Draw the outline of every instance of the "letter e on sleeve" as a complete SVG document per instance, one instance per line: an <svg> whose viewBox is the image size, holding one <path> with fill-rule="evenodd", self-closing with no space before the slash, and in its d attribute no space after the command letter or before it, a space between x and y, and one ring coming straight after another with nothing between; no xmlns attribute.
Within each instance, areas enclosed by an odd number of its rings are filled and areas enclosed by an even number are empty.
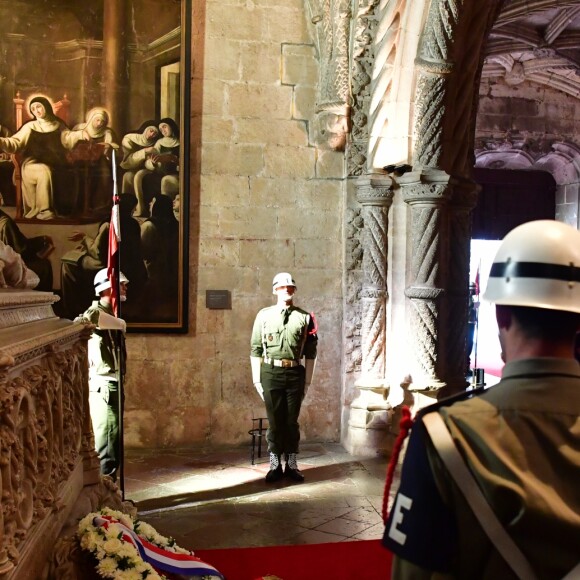
<svg viewBox="0 0 580 580"><path fill-rule="evenodd" d="M382 544L393 553L402 558L426 569L441 572L450 572L454 547L457 535L455 520L453 514L440 497L430 466L426 449L428 436L422 423L419 419L413 426L401 473L401 482L387 522Z"/></svg>

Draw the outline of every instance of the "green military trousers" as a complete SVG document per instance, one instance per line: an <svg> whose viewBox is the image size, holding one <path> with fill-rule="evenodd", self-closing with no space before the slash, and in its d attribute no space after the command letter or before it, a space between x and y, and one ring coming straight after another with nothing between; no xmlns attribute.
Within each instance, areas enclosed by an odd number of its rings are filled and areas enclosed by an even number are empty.
<svg viewBox="0 0 580 580"><path fill-rule="evenodd" d="M290 368L277 367L264 362L261 367L261 381L264 392L264 398L269 426L266 436L268 443L269 452L279 455L298 452L300 436L298 419L304 394L305 376L305 368L301 365Z"/></svg>
<svg viewBox="0 0 580 580"><path fill-rule="evenodd" d="M119 405L119 391L117 382L111 380L107 386L100 387L98 391L90 391L89 396L90 414L93 428L95 443L95 448L100 460L100 472L104 475L109 475L116 479L120 461Z"/></svg>

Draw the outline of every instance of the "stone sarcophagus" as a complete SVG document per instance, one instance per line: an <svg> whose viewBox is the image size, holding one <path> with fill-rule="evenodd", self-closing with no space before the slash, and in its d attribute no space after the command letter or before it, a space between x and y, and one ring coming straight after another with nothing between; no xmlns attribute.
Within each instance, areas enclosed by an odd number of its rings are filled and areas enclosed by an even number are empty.
<svg viewBox="0 0 580 580"><path fill-rule="evenodd" d="M43 578L57 538L73 517L84 489L99 482L98 460L95 453L88 404L88 382L87 341L92 329L55 316L51 305L59 299L51 293L5 289L0 291L0 473L1 499L0 522L0 579Z"/></svg>

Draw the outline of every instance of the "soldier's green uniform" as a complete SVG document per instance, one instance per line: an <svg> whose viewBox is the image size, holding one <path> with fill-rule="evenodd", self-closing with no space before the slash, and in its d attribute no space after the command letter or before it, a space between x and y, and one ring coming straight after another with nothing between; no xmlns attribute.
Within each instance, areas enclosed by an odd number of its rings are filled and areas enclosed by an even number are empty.
<svg viewBox="0 0 580 580"><path fill-rule="evenodd" d="M483 299L495 303L499 338L506 364L499 384L468 400L444 401L416 415L401 472L401 483L385 528L384 545L394 553L392 580L446 578L508 580L519 578L546 580L579 577L580 519L579 477L580 463L580 366L573 357L572 344L580 326L580 232L571 226L552 220L537 220L520 225L506 235L494 258ZM440 414L442 427L432 429L435 412ZM473 496L480 494L489 512Z"/></svg>
<svg viewBox="0 0 580 580"><path fill-rule="evenodd" d="M269 425L267 436L269 451L277 455L297 453L300 437L298 418L305 391L305 368L300 362L300 358L315 359L317 352L317 338L315 321L309 313L293 305L287 306L274 305L263 309L258 312L254 323L251 340L251 357L259 357L263 359L260 375Z"/></svg>
<svg viewBox="0 0 580 580"><path fill-rule="evenodd" d="M120 330L103 330L98 327L99 315L101 311L113 316L111 306L95 300L89 308L80 316L76 318L74 322L88 322L97 326L88 342L89 372L89 395L90 413L93 427L95 442L95 447L100 459L100 470L103 475L111 475L114 479L120 462L119 415L119 400L120 392L117 372L120 364L118 358L121 352L121 373L125 375L125 366L126 354L124 333Z"/></svg>

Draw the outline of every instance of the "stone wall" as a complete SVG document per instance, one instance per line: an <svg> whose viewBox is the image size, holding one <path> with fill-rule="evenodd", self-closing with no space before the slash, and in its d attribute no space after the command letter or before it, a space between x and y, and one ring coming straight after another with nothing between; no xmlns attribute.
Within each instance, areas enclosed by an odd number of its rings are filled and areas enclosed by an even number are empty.
<svg viewBox="0 0 580 580"><path fill-rule="evenodd" d="M192 160L190 230L190 327L187 335L128 335L128 377L126 385L125 444L127 448L190 447L248 443L252 416L264 416L263 404L252 386L249 359L249 340L254 316L261 307L272 304L271 279L278 271L292 271L298 284L296 304L315 312L319 323L319 357L314 379L301 415L302 435L307 440L338 440L340 427L342 324L342 219L345 193L343 153L315 148L312 135L318 70L314 44L309 36L303 0L264 0L249 2L238 0L208 0L203 11L194 7L193 29L198 41L192 44L193 66L192 102L201 115L192 112L192 124L200 123L192 133L191 154ZM233 307L228 310L209 310L205 303L206 289L230 289ZM204 93L195 92L200 85Z"/></svg>
<svg viewBox="0 0 580 580"><path fill-rule="evenodd" d="M526 168L549 171L557 182L555 218L576 227L580 227L580 137L580 103L577 98L546 86L525 82L514 87L501 80L488 78L482 80L480 87L480 99L477 119L476 142L476 151L487 149L495 152L494 156L506 169L515 167L514 163Z"/></svg>
<svg viewBox="0 0 580 580"><path fill-rule="evenodd" d="M516 87L509 85L502 79L482 79L479 92L480 98L477 119L477 136L517 135L559 139L580 134L580 103L575 97L548 87L526 81Z"/></svg>

